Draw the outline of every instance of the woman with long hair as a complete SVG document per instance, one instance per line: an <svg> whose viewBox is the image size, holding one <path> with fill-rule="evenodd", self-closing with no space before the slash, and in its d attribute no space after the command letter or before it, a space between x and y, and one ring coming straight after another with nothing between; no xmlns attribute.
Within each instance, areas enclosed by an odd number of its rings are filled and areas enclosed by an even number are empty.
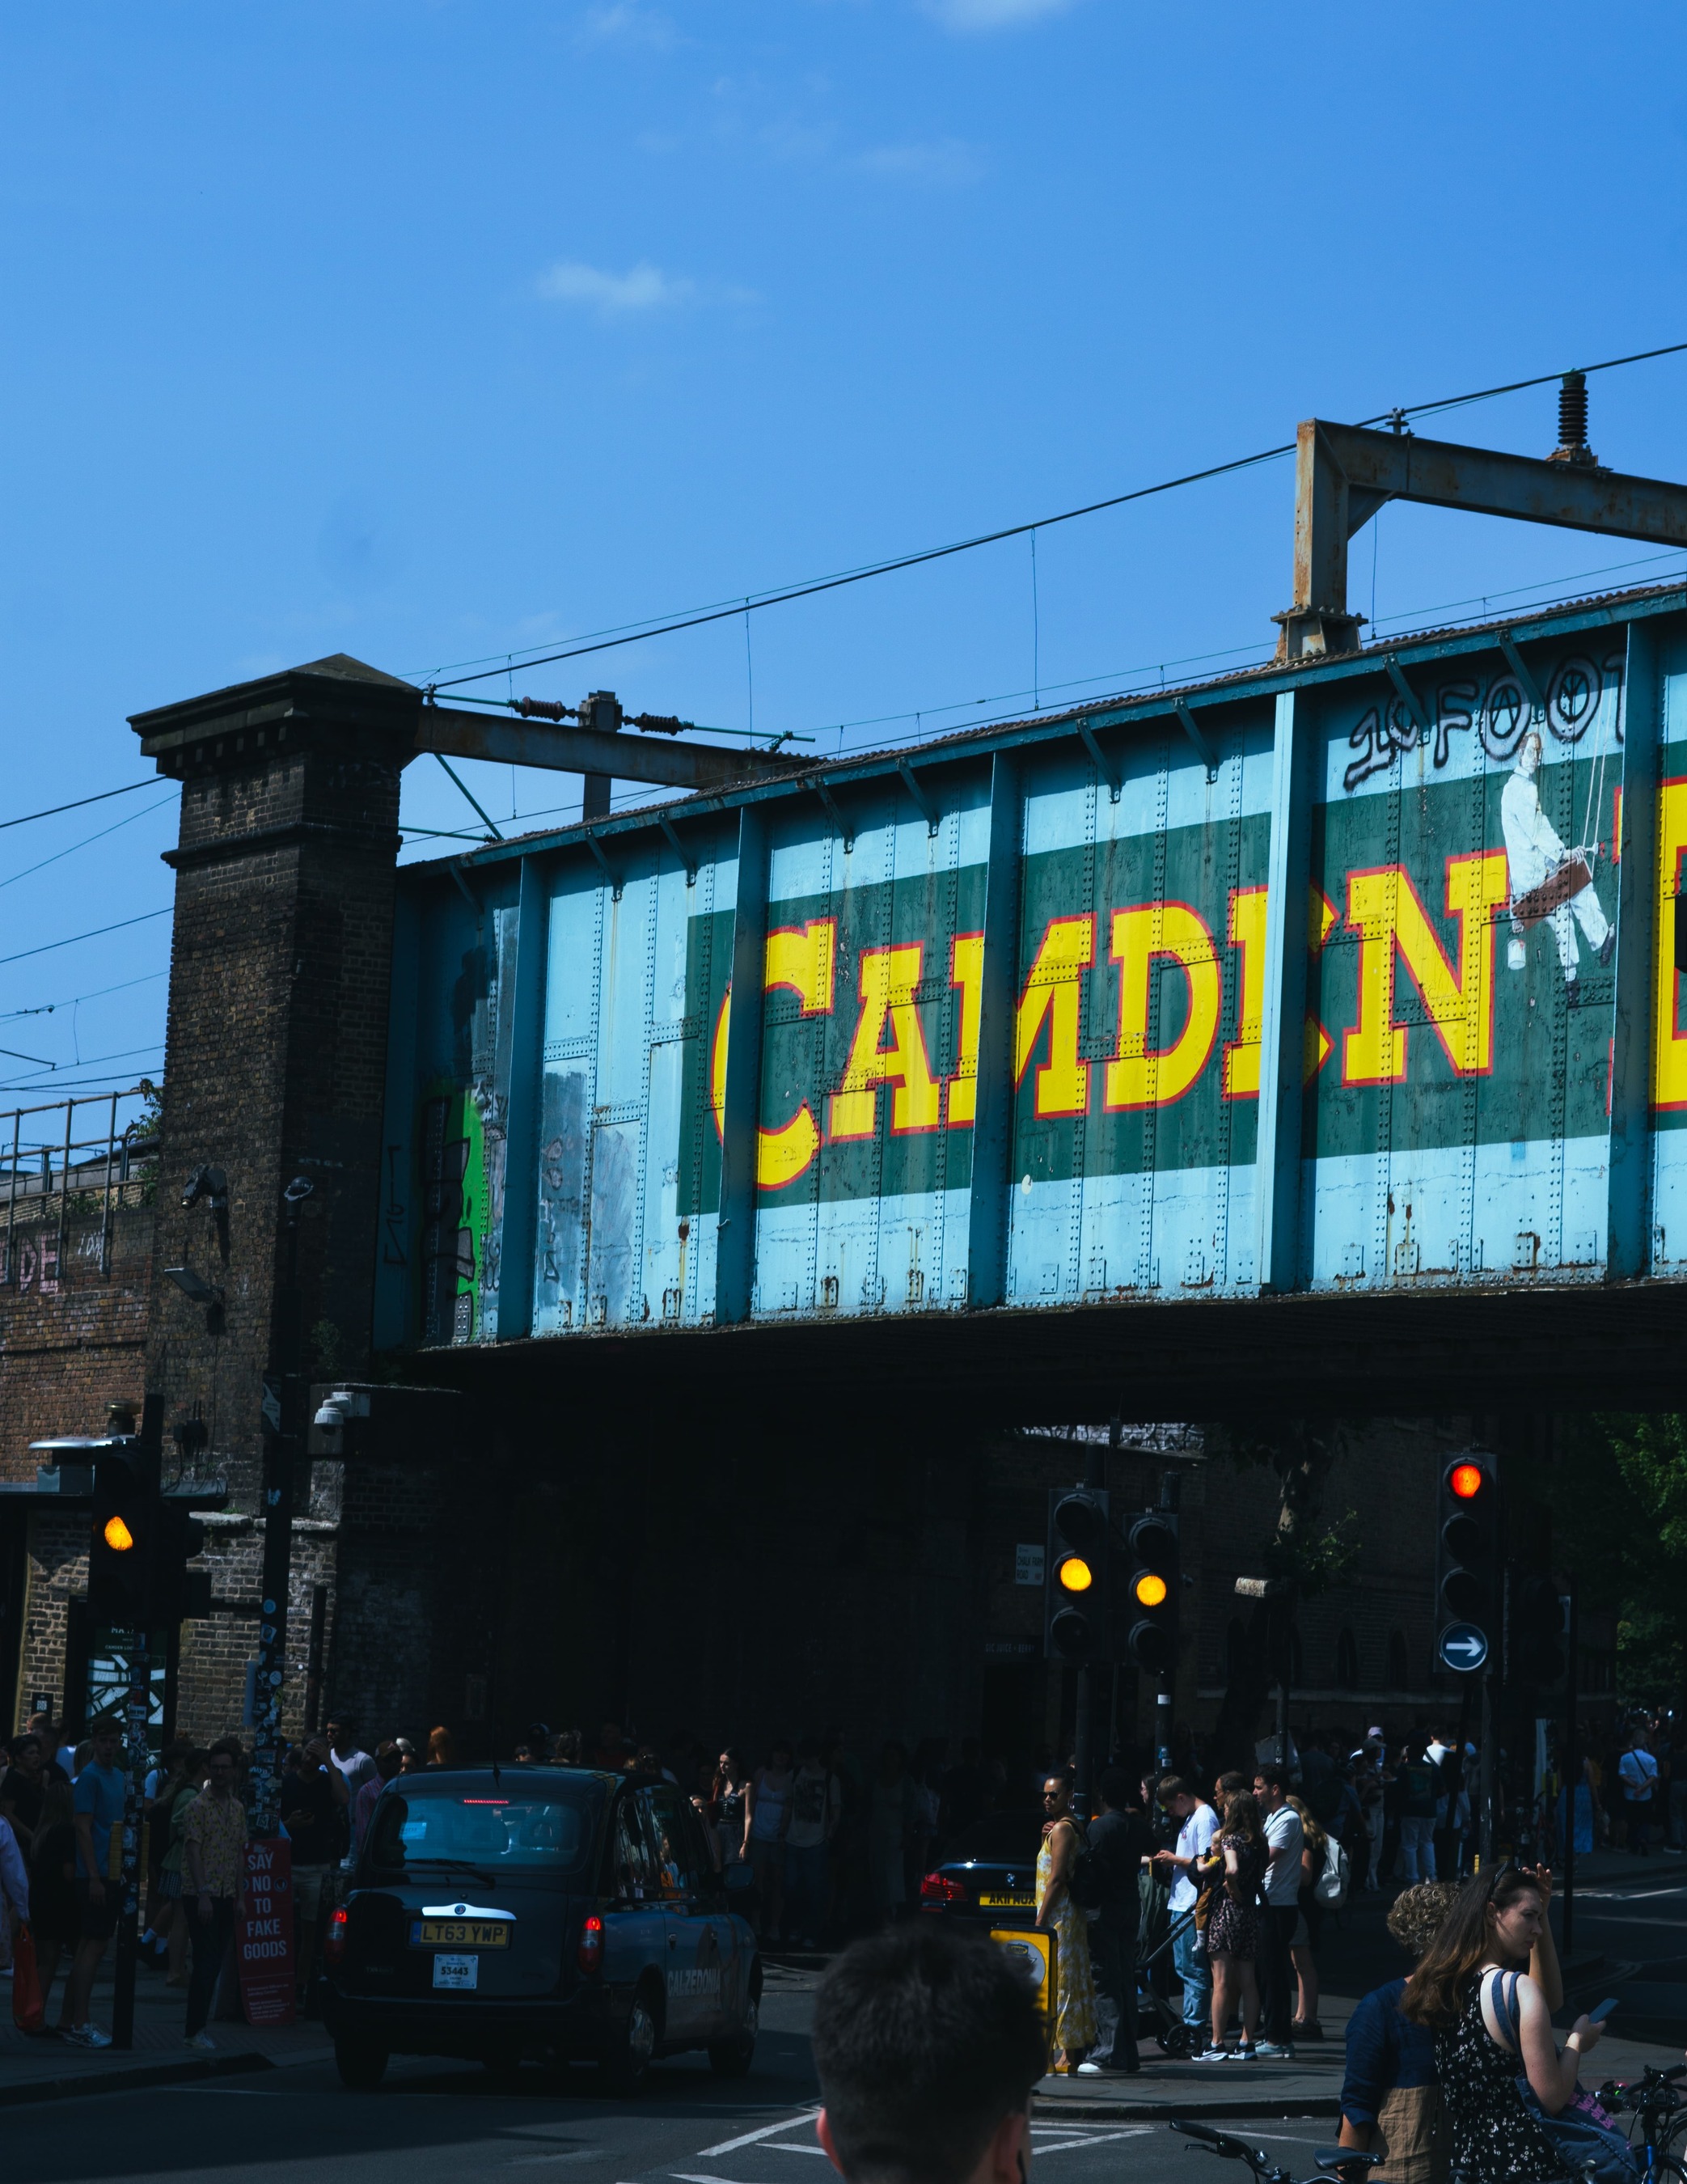
<svg viewBox="0 0 1687 2184"><path fill-rule="evenodd" d="M1055 1936L1058 1972L1053 2071L1060 2075L1075 2075L1096 2038L1098 2028L1087 1919L1071 1895L1071 1880L1084 1844L1083 1830L1071 1807L1069 1785L1064 1773L1050 1773L1044 1782L1043 1839L1036 1865L1036 1926Z"/></svg>
<svg viewBox="0 0 1687 2184"><path fill-rule="evenodd" d="M1322 1908L1316 1896L1316 1886L1323 1871L1329 1838L1325 1829L1301 1799L1292 1795L1287 1801L1300 1817L1303 1833L1300 1882L1298 1900L1299 1914L1289 1953L1297 1986L1297 2004L1291 2030L1295 2039L1318 2041L1324 2037L1318 2019L1319 1981L1314 1956L1321 1935Z"/></svg>
<svg viewBox="0 0 1687 2184"><path fill-rule="evenodd" d="M1524 2105L1517 2083L1520 2065L1543 2110L1556 2116L1575 2092L1579 2060L1596 2044L1603 2027L1584 2014L1577 2020L1560 2054L1550 2022L1552 1999L1543 1980L1522 1969L1544 1944L1550 1876L1506 1863L1466 1884L1406 1986L1399 2007L1404 2017L1434 2034L1437 2075L1452 2134L1451 2167L1471 2184L1539 2184L1570 2175L1540 2120Z"/></svg>
<svg viewBox="0 0 1687 2184"><path fill-rule="evenodd" d="M1206 1924L1205 1942L1213 1977L1211 2044L1200 2060L1226 2059L1225 2034L1231 2016L1240 2005L1241 2037L1234 2059L1254 2060L1260 2002L1256 1960L1260 1942L1260 1891L1269 1855L1258 1802L1250 1791L1237 1790L1226 1799L1222 1829L1213 1847L1222 1864L1222 1882Z"/></svg>

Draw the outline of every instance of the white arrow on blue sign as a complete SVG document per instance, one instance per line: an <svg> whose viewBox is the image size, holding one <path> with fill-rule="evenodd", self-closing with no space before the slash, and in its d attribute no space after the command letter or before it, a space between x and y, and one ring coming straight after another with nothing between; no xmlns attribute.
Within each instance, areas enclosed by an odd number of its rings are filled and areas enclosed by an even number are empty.
<svg viewBox="0 0 1687 2184"><path fill-rule="evenodd" d="M1463 1623L1449 1625L1440 1634L1438 1650L1440 1660L1447 1669L1466 1674L1481 1669L1489 1656L1489 1642L1485 1633L1475 1624Z"/></svg>

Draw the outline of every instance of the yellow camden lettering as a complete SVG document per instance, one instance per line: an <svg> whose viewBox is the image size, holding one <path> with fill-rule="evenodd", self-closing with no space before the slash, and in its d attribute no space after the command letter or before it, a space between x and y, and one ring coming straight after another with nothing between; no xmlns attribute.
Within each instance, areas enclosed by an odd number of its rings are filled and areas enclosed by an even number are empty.
<svg viewBox="0 0 1687 2184"><path fill-rule="evenodd" d="M956 1070L946 1086L946 1121L950 1127L973 1125L976 1116L976 1093L981 1018L983 936L982 933L957 935L950 942L950 983L961 992Z"/></svg>
<svg viewBox="0 0 1687 2184"><path fill-rule="evenodd" d="M1033 1107L1038 1117L1084 1113L1088 1104L1088 1067L1078 1059L1081 972L1094 961L1094 919L1089 915L1052 920L1046 928L1016 1013L1015 1084L1020 1085L1046 1023L1049 1027L1048 1061L1037 1069Z"/></svg>
<svg viewBox="0 0 1687 2184"><path fill-rule="evenodd" d="M1236 1038L1225 1047L1223 1067L1223 1092L1226 1098L1257 1097L1260 1088L1260 1052L1264 1004L1267 889L1233 890L1230 900L1228 939L1240 953L1240 1015Z"/></svg>
<svg viewBox="0 0 1687 2184"><path fill-rule="evenodd" d="M1655 1017L1652 1104L1660 1108L1687 1107L1687 1030L1683 1030L1679 996L1682 981L1676 967L1676 901L1682 890L1682 860L1687 847L1687 779L1666 780L1659 791L1656 944L1654 975Z"/></svg>
<svg viewBox="0 0 1687 2184"><path fill-rule="evenodd" d="M1219 967L1211 932L1195 911L1180 902L1118 910L1111 915L1111 957L1120 967L1120 1010L1117 1056L1105 1067L1104 1100L1109 1111L1166 1105L1184 1095L1205 1068L1216 1038L1222 997ZM1160 1050L1149 1047L1152 963L1161 956L1179 964L1188 983L1188 1006L1183 1027L1170 1046ZM1256 1091L1258 1048L1253 1050Z"/></svg>
<svg viewBox="0 0 1687 2184"><path fill-rule="evenodd" d="M828 919L769 933L765 948L765 989L788 988L798 994L803 1016L830 1013L832 1006L836 921ZM757 1145L757 1184L764 1189L777 1189L788 1184L805 1172L819 1147L821 1130L806 1100L789 1123L775 1128L760 1128Z"/></svg>
<svg viewBox="0 0 1687 2184"><path fill-rule="evenodd" d="M862 951L860 970L860 1011L841 1088L831 1099L827 1132L836 1140L871 1136L877 1128L877 1088L883 1083L893 1086L891 1129L901 1133L937 1128L941 1118L941 1088L933 1077L915 995L921 977L922 944L914 943Z"/></svg>
<svg viewBox="0 0 1687 2184"><path fill-rule="evenodd" d="M1361 936L1358 971L1359 1022L1344 1034L1343 1082L1349 1084L1400 1082L1406 1077L1408 1030L1393 1021L1396 953L1416 983L1450 1064L1460 1075L1484 1074L1491 1067L1495 927L1492 912L1508 898L1506 852L1495 850L1447 860L1445 911L1460 924L1456 972L1405 869L1395 865L1348 873L1347 921Z"/></svg>

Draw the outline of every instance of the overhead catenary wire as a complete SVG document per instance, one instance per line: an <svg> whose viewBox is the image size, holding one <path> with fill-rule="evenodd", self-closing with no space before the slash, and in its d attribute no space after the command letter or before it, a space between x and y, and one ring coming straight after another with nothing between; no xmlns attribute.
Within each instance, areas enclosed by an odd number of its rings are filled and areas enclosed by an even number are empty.
<svg viewBox="0 0 1687 2184"><path fill-rule="evenodd" d="M0 879L0 889L8 887L134 823L141 818L163 809L164 805L173 800L173 794L151 805L143 807L91 836L74 843L29 866Z"/></svg>
<svg viewBox="0 0 1687 2184"><path fill-rule="evenodd" d="M153 983L169 975L167 969L160 969L79 995L51 1003L0 1012L0 1021L11 1021L20 1017L52 1013L60 1009L75 1007L85 1002L148 983Z"/></svg>
<svg viewBox="0 0 1687 2184"><path fill-rule="evenodd" d="M0 821L0 831L84 807L89 805L131 793L142 788L158 786L158 777L154 775L142 780L41 811Z"/></svg>
<svg viewBox="0 0 1687 2184"><path fill-rule="evenodd" d="M0 957L0 965L9 964L61 948L173 914L173 905L79 933Z"/></svg>
<svg viewBox="0 0 1687 2184"><path fill-rule="evenodd" d="M779 587L668 619L629 626L522 660L523 669L552 664L701 627L771 606L787 604L971 551L1202 482L1256 467L1295 453L1295 443L1289 443L1048 515L1002 526L938 546L892 557L814 580ZM1433 414L1556 382L1564 376L1562 370L1429 402L1399 405L1359 421L1362 427L1401 424L1406 417ZM509 675L514 655L504 654L500 666L460 675L428 678L424 686L430 693ZM1687 341L1578 367L1584 373L1605 370L1687 351Z"/></svg>

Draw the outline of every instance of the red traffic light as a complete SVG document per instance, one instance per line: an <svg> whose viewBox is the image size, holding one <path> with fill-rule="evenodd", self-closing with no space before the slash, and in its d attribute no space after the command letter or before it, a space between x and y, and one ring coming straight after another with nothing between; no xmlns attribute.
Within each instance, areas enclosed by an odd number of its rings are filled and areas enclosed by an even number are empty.
<svg viewBox="0 0 1687 2184"><path fill-rule="evenodd" d="M1447 1476L1447 1486L1453 1495L1462 1500L1472 1500L1481 1492L1486 1483L1485 1473L1479 1465L1468 1462L1459 1462L1451 1467Z"/></svg>

